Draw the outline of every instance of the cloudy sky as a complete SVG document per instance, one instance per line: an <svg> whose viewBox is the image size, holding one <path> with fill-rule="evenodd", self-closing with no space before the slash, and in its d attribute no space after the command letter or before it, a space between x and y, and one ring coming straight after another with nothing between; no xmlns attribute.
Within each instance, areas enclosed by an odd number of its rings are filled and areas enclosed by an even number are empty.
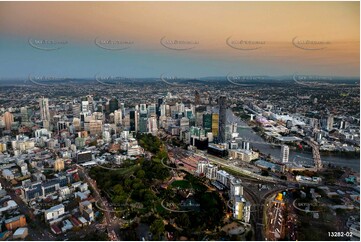
<svg viewBox="0 0 361 242"><path fill-rule="evenodd" d="M76 2L0 2L0 78L23 78L31 75L65 77L92 77L96 74L132 77L159 77L162 73L184 77L221 76L231 73L242 75L291 75L295 73L308 75L359 76L360 56L359 2L171 2Z"/></svg>

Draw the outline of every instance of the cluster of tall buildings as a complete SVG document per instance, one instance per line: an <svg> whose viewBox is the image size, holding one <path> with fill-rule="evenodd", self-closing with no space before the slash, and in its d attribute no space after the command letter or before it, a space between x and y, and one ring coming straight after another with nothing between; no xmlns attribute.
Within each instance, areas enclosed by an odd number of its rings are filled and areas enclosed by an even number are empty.
<svg viewBox="0 0 361 242"><path fill-rule="evenodd" d="M249 223L250 219L250 214L251 204L244 198L243 193L243 188L242 181L236 178L223 170L218 170L218 167L205 161L200 161L197 165L197 174L202 176L203 175L209 179L212 180L212 184L216 186L219 190L228 190L229 199L233 202L233 217L238 220L245 221L243 222Z"/></svg>

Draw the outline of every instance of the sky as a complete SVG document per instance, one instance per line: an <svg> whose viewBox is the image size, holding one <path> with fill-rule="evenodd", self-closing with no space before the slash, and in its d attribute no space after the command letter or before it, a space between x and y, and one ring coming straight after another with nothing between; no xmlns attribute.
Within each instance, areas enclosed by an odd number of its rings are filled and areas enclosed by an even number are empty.
<svg viewBox="0 0 361 242"><path fill-rule="evenodd" d="M168 76L187 77L225 76L230 73L237 75L291 75L295 73L307 75L342 76L360 76L360 15L359 2L0 2L0 78L25 78L29 76L89 78L95 75L127 77L158 77L164 73Z"/></svg>

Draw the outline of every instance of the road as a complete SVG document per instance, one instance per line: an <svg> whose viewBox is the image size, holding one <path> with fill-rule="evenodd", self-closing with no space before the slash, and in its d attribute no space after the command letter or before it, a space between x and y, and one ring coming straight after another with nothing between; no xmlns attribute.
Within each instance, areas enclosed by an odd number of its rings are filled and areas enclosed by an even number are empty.
<svg viewBox="0 0 361 242"><path fill-rule="evenodd" d="M101 206L105 209L103 210L106 223L107 230L109 238L113 241L118 241L120 240L115 232L117 224L112 222L113 221L111 215L112 207L111 209L106 199L101 197L100 192L96 185L96 181L95 181L89 177L86 170L81 166L77 165L79 173L79 174L92 188L94 192L95 200L97 201L101 201Z"/></svg>

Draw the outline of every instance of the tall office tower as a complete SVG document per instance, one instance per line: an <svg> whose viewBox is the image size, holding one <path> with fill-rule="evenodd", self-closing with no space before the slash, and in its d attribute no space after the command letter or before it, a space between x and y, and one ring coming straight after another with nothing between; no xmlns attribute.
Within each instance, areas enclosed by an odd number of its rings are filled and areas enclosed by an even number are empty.
<svg viewBox="0 0 361 242"><path fill-rule="evenodd" d="M12 114L9 112L5 112L5 114L3 116L3 120L5 124L5 130L11 130L11 126L14 121L14 117L13 114Z"/></svg>
<svg viewBox="0 0 361 242"><path fill-rule="evenodd" d="M157 109L157 115L158 117L161 116L161 106L163 103L163 98L158 98Z"/></svg>
<svg viewBox="0 0 361 242"><path fill-rule="evenodd" d="M334 119L333 115L330 114L327 119L327 130L330 131L333 129Z"/></svg>
<svg viewBox="0 0 361 242"><path fill-rule="evenodd" d="M72 112L74 117L80 117L81 107L81 105L77 103L73 104L72 105Z"/></svg>
<svg viewBox="0 0 361 242"><path fill-rule="evenodd" d="M158 131L157 119L156 116L151 116L148 120L148 131L154 135L156 135Z"/></svg>
<svg viewBox="0 0 361 242"><path fill-rule="evenodd" d="M137 131L137 111L133 110L132 109L129 113L129 119L130 131Z"/></svg>
<svg viewBox="0 0 361 242"><path fill-rule="evenodd" d="M211 132L212 130L212 114L210 113L207 113L203 114L203 127L206 133Z"/></svg>
<svg viewBox="0 0 361 242"><path fill-rule="evenodd" d="M120 109L116 110L114 112L114 122L116 126L120 126L122 123L122 118L123 120L122 115L122 110Z"/></svg>
<svg viewBox="0 0 361 242"><path fill-rule="evenodd" d="M102 128L103 122L100 120L90 120L89 125L89 133L92 135L96 135L101 136L102 132Z"/></svg>
<svg viewBox="0 0 361 242"><path fill-rule="evenodd" d="M166 105L165 104L161 104L159 109L160 113L160 116L166 116Z"/></svg>
<svg viewBox="0 0 361 242"><path fill-rule="evenodd" d="M80 118L74 117L73 120L73 124L75 131L80 131L81 129L81 123Z"/></svg>
<svg viewBox="0 0 361 242"><path fill-rule="evenodd" d="M171 115L171 110L169 105L165 105L165 115L166 117L170 117Z"/></svg>
<svg viewBox="0 0 361 242"><path fill-rule="evenodd" d="M151 103L153 104L148 105L148 111L147 109L148 113L148 117L155 116L157 115L157 108L155 103Z"/></svg>
<svg viewBox="0 0 361 242"><path fill-rule="evenodd" d="M50 121L50 116L49 107L48 98L46 98L42 97L39 101L40 110L41 116L41 120L46 121Z"/></svg>
<svg viewBox="0 0 361 242"><path fill-rule="evenodd" d="M212 133L214 137L218 137L219 127L219 114L213 113L212 114Z"/></svg>
<svg viewBox="0 0 361 242"><path fill-rule="evenodd" d="M84 114L85 113L90 111L89 106L89 102L87 101L82 101L81 104L81 110Z"/></svg>
<svg viewBox="0 0 361 242"><path fill-rule="evenodd" d="M143 133L147 132L147 118L148 116L146 104L140 104L139 117L139 132Z"/></svg>
<svg viewBox="0 0 361 242"><path fill-rule="evenodd" d="M198 91L196 89L195 94L195 103L194 101L195 105L200 105L200 95Z"/></svg>
<svg viewBox="0 0 361 242"><path fill-rule="evenodd" d="M219 107L219 142L222 143L226 142L226 138L225 134L226 130L226 112L227 108L226 103L226 96L220 96L218 101Z"/></svg>
<svg viewBox="0 0 361 242"><path fill-rule="evenodd" d="M22 124L27 124L30 120L29 121L29 116L27 107L21 107L20 110L21 116L21 120Z"/></svg>
<svg viewBox="0 0 361 242"><path fill-rule="evenodd" d="M88 95L86 96L89 106L89 111L93 112L94 111L93 102L93 96L92 95Z"/></svg>
<svg viewBox="0 0 361 242"><path fill-rule="evenodd" d="M182 131L189 130L189 119L186 117L182 117L180 120L180 128Z"/></svg>
<svg viewBox="0 0 361 242"><path fill-rule="evenodd" d="M182 103L176 103L175 107L176 105L176 112L179 113L183 113L185 108L185 105Z"/></svg>
<svg viewBox="0 0 361 242"><path fill-rule="evenodd" d="M119 107L122 112L122 118L126 117L125 116L125 104L124 103L120 103L120 107Z"/></svg>
<svg viewBox="0 0 361 242"><path fill-rule="evenodd" d="M117 99L115 98L111 98L113 99L109 100L109 113L115 112L114 111L119 109L119 104Z"/></svg>
<svg viewBox="0 0 361 242"><path fill-rule="evenodd" d="M193 110L190 108L185 108L184 111L185 115L183 115L189 119L193 116L195 116L193 114Z"/></svg>
<svg viewBox="0 0 361 242"><path fill-rule="evenodd" d="M286 145L282 145L281 150L281 162L284 163L288 163L289 157L289 147Z"/></svg>

